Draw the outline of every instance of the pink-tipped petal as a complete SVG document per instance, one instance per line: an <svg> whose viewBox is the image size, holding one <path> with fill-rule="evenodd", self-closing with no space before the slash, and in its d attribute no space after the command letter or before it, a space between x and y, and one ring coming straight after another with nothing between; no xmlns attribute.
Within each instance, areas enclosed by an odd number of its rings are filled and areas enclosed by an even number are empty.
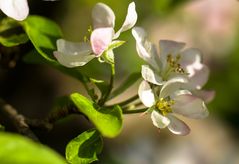
<svg viewBox="0 0 239 164"><path fill-rule="evenodd" d="M187 124L186 124L181 120L177 118L171 114L168 114L167 116L170 121L170 125L169 123L168 128L173 134L184 136L190 133L190 129Z"/></svg>
<svg viewBox="0 0 239 164"><path fill-rule="evenodd" d="M29 13L29 9L28 5L27 0L0 0L0 9L8 16L16 20L21 21L25 19L28 15Z"/></svg>
<svg viewBox="0 0 239 164"><path fill-rule="evenodd" d="M110 27L114 28L115 22L115 17L114 13L110 7L105 4L101 3L97 3L94 7L92 11L92 13L93 25L94 29L99 28Z"/></svg>
<svg viewBox="0 0 239 164"><path fill-rule="evenodd" d="M93 52L95 53L97 57L101 55L108 47L112 41L112 39L114 32L113 28L98 28L94 30L91 35L90 39Z"/></svg>

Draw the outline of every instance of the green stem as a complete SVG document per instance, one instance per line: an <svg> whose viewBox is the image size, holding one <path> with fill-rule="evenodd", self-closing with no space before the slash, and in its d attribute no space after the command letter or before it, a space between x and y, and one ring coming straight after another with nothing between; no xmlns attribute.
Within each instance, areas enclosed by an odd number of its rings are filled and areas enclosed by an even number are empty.
<svg viewBox="0 0 239 164"><path fill-rule="evenodd" d="M110 107L112 107L116 105L123 106L127 105L132 102L138 99L138 95L136 95L126 100L119 103L114 104L109 106Z"/></svg>
<svg viewBox="0 0 239 164"><path fill-rule="evenodd" d="M142 108L142 109L128 110L123 110L123 114L133 114L146 112L148 109L149 108Z"/></svg>
<svg viewBox="0 0 239 164"><path fill-rule="evenodd" d="M103 106L107 100L113 88L114 79L115 75L115 64L111 64L111 74L109 86L107 91L106 92L99 101L99 103L97 103L101 106Z"/></svg>
<svg viewBox="0 0 239 164"><path fill-rule="evenodd" d="M95 101L95 95L91 93L93 92L90 91L90 89L86 83L83 83L83 87L84 86L86 90L88 95L90 96L93 101Z"/></svg>
<svg viewBox="0 0 239 164"><path fill-rule="evenodd" d="M125 109L131 109L133 106L135 108L143 104L141 103L143 102L139 102L132 104L128 104L128 105L121 108Z"/></svg>

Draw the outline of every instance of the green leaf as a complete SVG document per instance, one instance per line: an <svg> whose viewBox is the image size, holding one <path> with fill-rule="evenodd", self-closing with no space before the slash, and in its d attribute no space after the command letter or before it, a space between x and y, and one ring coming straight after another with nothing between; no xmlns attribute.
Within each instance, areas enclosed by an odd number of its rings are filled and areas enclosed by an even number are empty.
<svg viewBox="0 0 239 164"><path fill-rule="evenodd" d="M66 148L66 158L69 163L76 164L86 164L91 163L94 161L98 160L97 155L98 154L102 151L103 145L102 137L98 131L94 129L92 129L87 131L86 131L81 134L69 142Z"/></svg>
<svg viewBox="0 0 239 164"><path fill-rule="evenodd" d="M47 147L32 141L30 139L14 134L2 132L0 132L0 163L3 164L64 164L66 163L62 157L58 154L49 148Z"/></svg>
<svg viewBox="0 0 239 164"><path fill-rule="evenodd" d="M4 18L6 19L1 20L0 25L0 43L5 46L8 47L16 46L20 44L26 43L28 40L28 36L25 34L20 25L17 21L14 20L9 18Z"/></svg>
<svg viewBox="0 0 239 164"><path fill-rule="evenodd" d="M125 91L126 90L132 85L141 77L141 73L132 73L118 88L114 90L108 100L109 100L119 95Z"/></svg>
<svg viewBox="0 0 239 164"><path fill-rule="evenodd" d="M22 24L29 38L36 49L44 58L51 62L56 62L53 56L53 51L56 50L56 40L62 37L62 33L60 27L54 22L46 18L38 16L28 16L28 18L22 22Z"/></svg>
<svg viewBox="0 0 239 164"><path fill-rule="evenodd" d="M88 117L89 119L96 127L101 133L103 136L107 137L112 138L116 136L120 133L122 126L122 111L120 107L118 106L114 106L116 107L108 109L110 108L99 107L91 101L89 100L85 97L77 93L74 93L70 96L75 105L77 106L78 110Z"/></svg>
<svg viewBox="0 0 239 164"><path fill-rule="evenodd" d="M114 41L109 45L108 50L112 50L124 44L125 42L126 41L116 40Z"/></svg>

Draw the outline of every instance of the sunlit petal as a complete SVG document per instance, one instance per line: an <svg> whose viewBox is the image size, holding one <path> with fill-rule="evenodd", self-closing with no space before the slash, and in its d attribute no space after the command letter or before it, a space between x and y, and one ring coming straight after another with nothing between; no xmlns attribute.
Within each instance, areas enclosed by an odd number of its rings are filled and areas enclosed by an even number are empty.
<svg viewBox="0 0 239 164"><path fill-rule="evenodd" d="M141 58L151 65L152 66L157 70L161 69L160 68L161 63L159 59L159 58L155 45L148 41L146 37L147 37L147 35L144 29L140 27L134 27L132 30L132 34L136 41L136 49L139 56Z"/></svg>
<svg viewBox="0 0 239 164"><path fill-rule="evenodd" d="M151 114L151 118L154 126L156 126L158 128L163 128L167 127L170 123L170 120L166 117L162 115L156 111L153 111Z"/></svg>
<svg viewBox="0 0 239 164"><path fill-rule="evenodd" d="M150 107L154 105L155 101L155 99L154 94L150 86L146 81L142 81L139 87L138 92L139 97L142 102L146 107Z"/></svg>
<svg viewBox="0 0 239 164"><path fill-rule="evenodd" d="M114 39L118 38L121 32L123 32L129 30L131 28L136 24L137 20L137 13L135 9L135 3L133 2L129 4L128 9L127 15L125 20L122 26L117 32L114 37Z"/></svg>
<svg viewBox="0 0 239 164"><path fill-rule="evenodd" d="M147 65L142 65L141 73L143 78L145 78L143 79L151 83L158 85L162 85L163 83L163 81L161 77L157 75L158 74Z"/></svg>
<svg viewBox="0 0 239 164"><path fill-rule="evenodd" d="M115 24L115 17L114 13L110 7L105 4L101 3L97 3L94 7L92 11L93 27L95 28L93 29L107 27L111 27L113 28Z"/></svg>
<svg viewBox="0 0 239 164"><path fill-rule="evenodd" d="M21 21L25 19L28 15L29 13L29 9L28 5L27 0L0 0L0 9L8 16L19 21Z"/></svg>

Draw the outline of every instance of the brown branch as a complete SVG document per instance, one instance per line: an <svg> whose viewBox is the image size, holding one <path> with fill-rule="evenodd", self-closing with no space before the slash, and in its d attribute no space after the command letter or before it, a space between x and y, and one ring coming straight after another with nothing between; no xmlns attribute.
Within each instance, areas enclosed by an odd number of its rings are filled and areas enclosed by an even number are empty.
<svg viewBox="0 0 239 164"><path fill-rule="evenodd" d="M82 114L82 113L78 111L76 107L72 105L68 106L66 106L62 108L60 108L55 111L54 111L47 116L46 119L42 120L38 119L31 119L27 118L26 121L30 127L31 126L33 128L44 130L50 131L53 127L56 122L72 114Z"/></svg>
<svg viewBox="0 0 239 164"><path fill-rule="evenodd" d="M10 121L18 133L22 134L36 141L39 141L35 134L33 133L26 122L26 120L24 116L18 113L16 109L12 106L9 104L7 104L4 100L0 99L0 114Z"/></svg>

